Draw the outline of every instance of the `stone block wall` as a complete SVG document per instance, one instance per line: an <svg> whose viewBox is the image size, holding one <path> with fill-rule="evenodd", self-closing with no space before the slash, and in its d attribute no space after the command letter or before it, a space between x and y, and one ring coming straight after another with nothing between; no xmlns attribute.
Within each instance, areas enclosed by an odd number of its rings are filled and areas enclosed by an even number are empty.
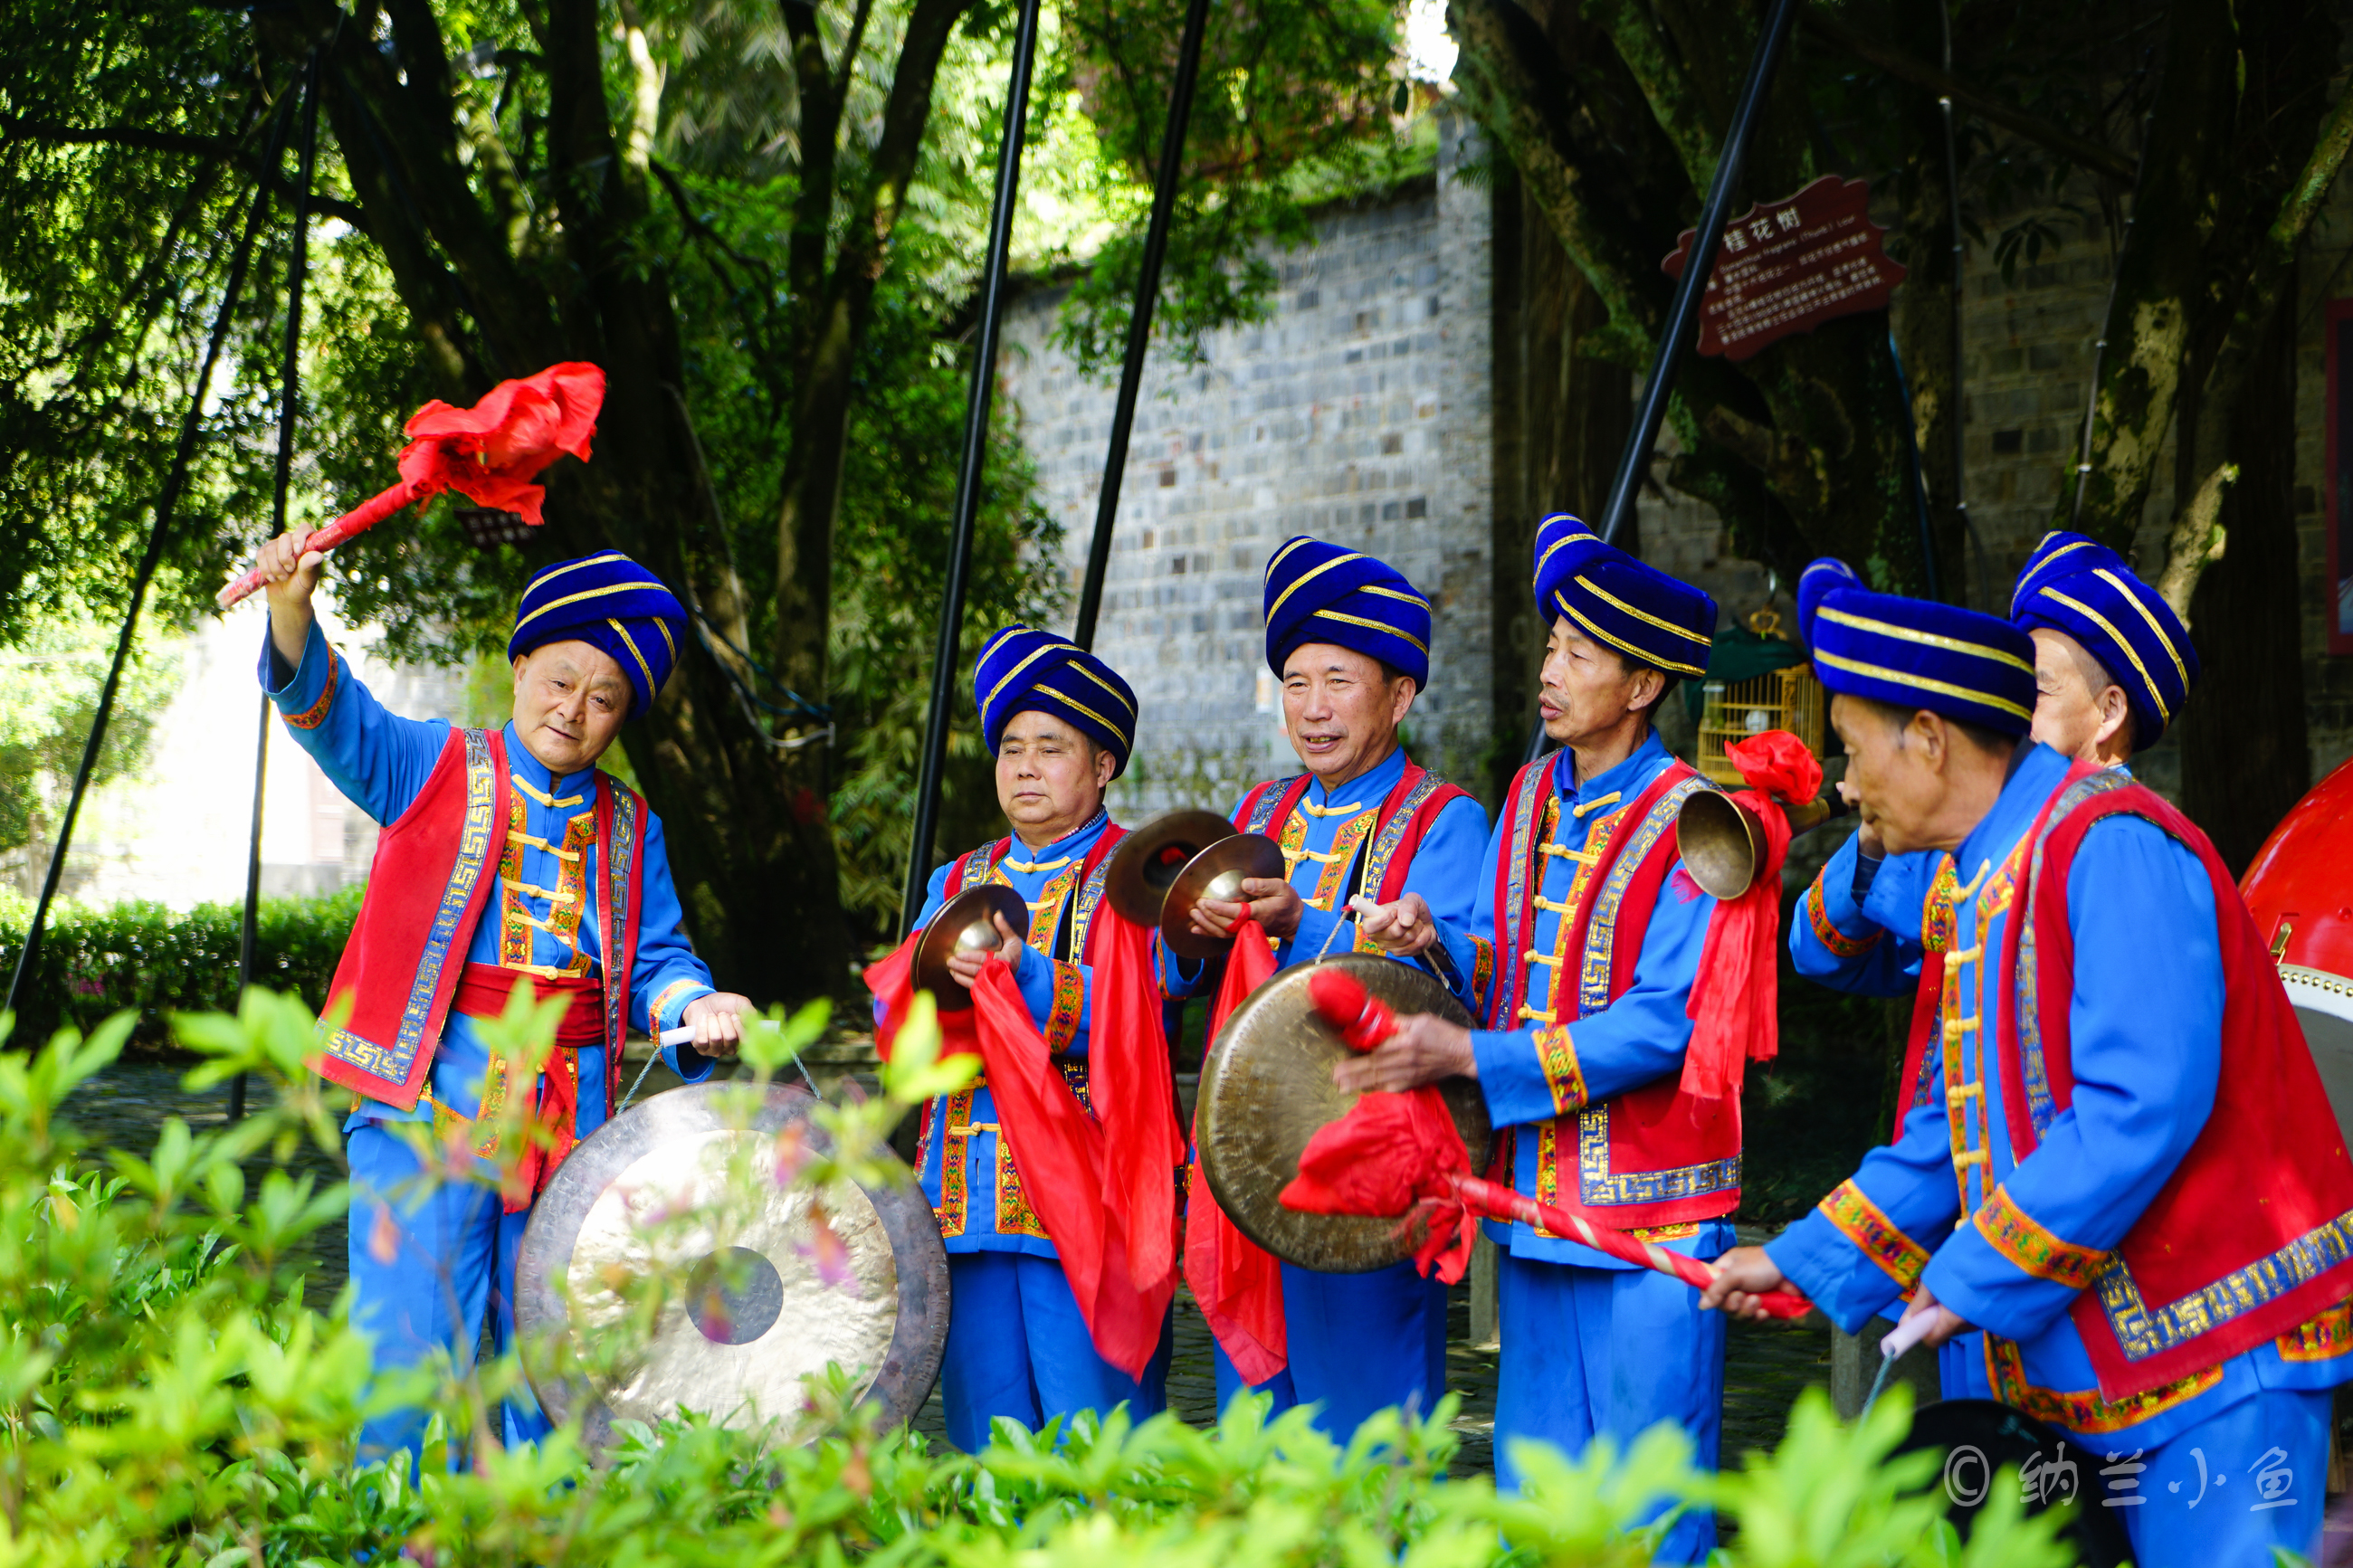
<svg viewBox="0 0 2353 1568"><path fill-rule="evenodd" d="M1130 822L1177 805L1223 809L1251 781L1298 770L1280 731L1276 684L1264 661L1261 586L1264 562L1283 539L1302 531L1377 554L1395 565L1434 602L1432 678L1407 725L1418 758L1440 771L1466 774L1485 746L1490 660L1489 207L1487 188L1456 177L1465 151L1460 121L1443 122L1436 176L1382 202L1340 205L1319 218L1314 245L1274 257L1283 280L1271 320L1212 334L1201 365L1186 369L1157 353L1148 364L1131 441L1096 647L1136 688L1142 714L1136 758L1114 793L1113 812ZM1038 467L1046 502L1066 529L1065 567L1075 597L1092 532L1116 383L1082 378L1050 338L1061 290L1037 287L1008 310L1002 385Z"/></svg>
<svg viewBox="0 0 2353 1568"><path fill-rule="evenodd" d="M1135 765L1114 791L1114 810L1131 821L1179 804L1223 808L1250 781L1296 770L1280 731L1274 679L1262 661L1261 567L1282 539L1303 531L1383 555L1433 598L1432 681L1408 725L1419 758L1476 790L1495 745L1516 751L1524 731L1500 739L1493 696L1497 447L1493 194L1485 181L1461 178L1468 128L1445 121L1434 178L1322 215L1314 245L1275 256L1283 283L1270 321L1214 334L1190 369L1156 355L1147 369L1124 480L1097 647L1136 686L1144 717ZM2019 570L2052 518L2075 457L2111 271L2109 239L2095 219L2005 280L1986 245L1972 246L1965 276L1966 487L1976 537L1964 589L1973 606L2003 614ZM2328 654L2324 454L2326 305L2353 293L2353 198L2340 182L2307 241L2299 280L2295 498L2315 778L2353 754L2353 658ZM1050 341L1061 289L1033 285L1008 311L1002 382L1065 538L1063 567L1075 595L1092 525L1115 382L1083 379ZM1769 605L1791 622L1789 587L1725 551L1725 531L1711 507L1672 490L1646 489L1638 507L1643 556L1715 594L1727 624ZM2162 457L2136 549L2143 571L2161 567L2174 504L2170 455ZM2179 777L2170 740L2139 763L2143 775L2170 794Z"/></svg>

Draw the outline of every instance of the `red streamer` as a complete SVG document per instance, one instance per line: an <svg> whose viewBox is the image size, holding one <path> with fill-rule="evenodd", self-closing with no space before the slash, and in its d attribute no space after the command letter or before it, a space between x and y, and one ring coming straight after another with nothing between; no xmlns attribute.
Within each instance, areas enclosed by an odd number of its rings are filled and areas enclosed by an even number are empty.
<svg viewBox="0 0 2353 1568"><path fill-rule="evenodd" d="M1682 1091L1704 1099L1737 1098L1746 1060L1771 1060L1778 1053L1778 995L1780 871L1791 834L1787 816L1775 801L1810 802L1820 791L1820 765L1802 742L1785 731L1767 731L1726 749L1750 787L1731 796L1759 824L1766 843L1748 889L1737 899L1719 902L1712 916L1686 1012L1694 1024L1681 1078Z"/></svg>
<svg viewBox="0 0 2353 1568"><path fill-rule="evenodd" d="M427 403L406 423L405 432L411 439L397 459L402 480L312 533L306 549L325 552L345 542L403 507L452 489L485 508L516 512L534 527L543 521L543 489L533 481L550 464L565 452L586 460L607 386L603 371L592 363L571 362L554 365L530 377L501 382L471 408L459 409L438 399ZM225 609L263 586L259 569L249 571L220 592L216 602Z"/></svg>
<svg viewBox="0 0 2353 1568"><path fill-rule="evenodd" d="M1188 1208L1185 1276L1214 1335L1246 1384L1255 1385L1273 1377L1287 1366L1287 1342L1279 1262L1241 1233L1219 1207L1201 1173L1197 1155L1188 1173ZM1235 942L1211 1013L1208 1038L1214 1043L1234 1008L1276 970L1276 961L1261 927L1246 918L1234 928Z"/></svg>

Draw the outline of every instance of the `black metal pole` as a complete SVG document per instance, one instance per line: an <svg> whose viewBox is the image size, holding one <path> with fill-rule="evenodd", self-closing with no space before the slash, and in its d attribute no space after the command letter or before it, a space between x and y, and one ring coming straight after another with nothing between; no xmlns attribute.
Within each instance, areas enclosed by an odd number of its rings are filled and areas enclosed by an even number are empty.
<svg viewBox="0 0 2353 1568"><path fill-rule="evenodd" d="M156 498L154 521L133 579L129 606L46 874L43 888L9 983L5 1011L16 1012L32 973L79 815L108 726L145 596L165 546L201 426L203 406L241 292L251 249L270 204L268 190L258 186L243 235L233 255L220 308L216 312L203 361L183 419L174 458ZM268 155L273 160L280 151L287 117L281 113Z"/></svg>
<svg viewBox="0 0 2353 1568"><path fill-rule="evenodd" d="M1153 205L1148 222L1088 561L1079 602L1072 640L1092 650L1102 599L1133 422L1169 230L1181 174L1182 158L1203 45L1208 0L1188 0L1162 146Z"/></svg>
<svg viewBox="0 0 2353 1568"><path fill-rule="evenodd" d="M983 278L981 306L954 521L948 574L938 636L901 923L902 933L911 931L923 903L937 821L938 801L958 654L962 614L983 477L1003 293L1041 0L1023 0L1018 20L994 198L992 226Z"/></svg>
<svg viewBox="0 0 2353 1568"><path fill-rule="evenodd" d="M1965 497L1966 429L1965 421L1963 303L1965 297L1965 240L1959 200L1955 104L1948 94L1939 98L1947 176L1951 250L1951 390L1947 420L1952 453L1952 510L1962 525L1961 541L1966 547L1973 531ZM1949 79L1952 68L1950 5L1939 0L1943 71ZM1969 598L1966 571L1960 592L1965 604ZM1987 589L1980 562L1979 586L1981 595Z"/></svg>
<svg viewBox="0 0 2353 1568"><path fill-rule="evenodd" d="M1730 205L1750 141L1799 7L1797 0L1774 0L1727 132L1693 244L1658 342L1634 424L1604 509L1601 538L1613 543L1632 512L1641 480L1647 469L1663 418L1683 346L1693 336L1706 283L1715 262Z"/></svg>
<svg viewBox="0 0 2353 1568"><path fill-rule="evenodd" d="M1944 600L1936 556L1923 460L1918 440L1908 377L1892 326L1887 334L1892 363L1895 371L1902 405L1913 498L1919 542L1923 553L1925 584L1930 600Z"/></svg>
<svg viewBox="0 0 2353 1568"><path fill-rule="evenodd" d="M298 184L295 194L281 373L281 403L275 468L271 538L285 532L300 381L299 358L307 266L307 244L319 105L320 52L314 47L305 68ZM252 984L258 958L258 910L270 702L265 695L259 700L253 793L240 944L238 997ZM230 1122L240 1121L246 1110L247 1075L241 1071L231 1080L227 1114Z"/></svg>

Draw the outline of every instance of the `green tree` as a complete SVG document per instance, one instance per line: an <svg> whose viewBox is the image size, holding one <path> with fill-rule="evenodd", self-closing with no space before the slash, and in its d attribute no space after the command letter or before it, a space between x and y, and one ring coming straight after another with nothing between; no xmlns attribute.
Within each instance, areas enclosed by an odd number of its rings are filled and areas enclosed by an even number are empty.
<svg viewBox="0 0 2353 1568"><path fill-rule="evenodd" d="M1890 339L1900 344L1948 596L1968 579L1980 607L2000 611L2005 584L1968 571L1953 496L1952 270L1940 95L1959 106L1964 226L2012 266L2081 220L2116 233L2126 210L2136 218L2122 245L2083 526L2114 544L2129 545L2170 437L2180 507L2171 562L2144 563L2189 608L2211 672L2186 735L2188 805L2239 861L2308 782L2295 636L2293 511L2284 496L2293 428L2277 405L2289 336L2278 329L2299 244L2343 160L2353 123L2337 84L2338 10L2317 0L2176 0L2161 9L2115 0L1951 0L1951 71L1945 71L1938 6L1852 0L1806 9L1744 165L1745 197L1771 198L1830 172L1873 177L1903 214L1890 247L1911 268L1893 313L1845 317L1739 363L1694 357L1682 365L1671 416L1681 447L1664 476L1724 515L1735 552L1793 575L1812 554L1838 553L1890 590L1924 590L1904 401ZM1463 51L1455 79L1575 271L1551 284L1575 342L1524 373L1562 375L1572 358L1631 371L1647 364L1672 287L1657 262L1696 216L1767 6L1764 0L1449 0L1450 25ZM1556 478L1555 494L1596 494L1617 454L1574 399L1555 399L1548 428L1525 433L1532 455L1556 429L1584 470ZM2232 553L2193 598L2228 475L2261 470L2271 489L2240 507ZM2074 489L2070 470L2053 525L2067 526ZM2147 125L2147 167L2135 192L2136 153Z"/></svg>
<svg viewBox="0 0 2353 1568"><path fill-rule="evenodd" d="M101 624L78 609L32 626L16 647L0 650L0 864L16 861L10 881L29 896L37 892L117 641L117 628ZM145 760L155 720L177 685L181 663L174 653L157 650L153 637L142 636L118 696L118 712L92 768L91 783L100 784L137 772Z"/></svg>
<svg viewBox="0 0 2353 1568"><path fill-rule="evenodd" d="M34 4L0 19L1 166L34 197L0 218L0 258L15 288L0 305L5 417L27 437L0 477L0 504L34 547L0 587L0 640L64 581L111 574L134 552L153 474L109 461L127 426L169 421L168 386L217 291L217 255L300 62L321 52L320 232L306 360L305 479L344 505L385 483L401 417L429 395L470 402L496 380L565 358L601 363L610 385L593 461L551 469L550 522L527 550L473 551L448 507L385 527L340 553L332 579L347 611L387 624L395 652L454 658L502 646L512 595L531 565L556 555L622 548L687 594L695 642L662 701L624 732L629 766L660 813L700 948L720 971L761 992L829 988L850 953L840 886L872 931L888 926L929 616L943 574L974 279L1001 109L1010 8L981 0L848 0L822 5L742 1L301 4L242 18L215 12L170 16ZM1192 174L1172 283L1174 341L1252 310L1270 279L1248 258L1260 237L1296 231L1314 181L1396 143L1393 16L1376 0L1334 8L1288 5L1235 20L1202 89L1215 156ZM1023 230L1041 265L1070 259L1082 234L1112 237L1082 311L1116 312L1147 194L1125 150L1156 142L1173 49L1141 13L1071 7L1053 14L1031 138L1075 166L1031 171L1084 197L1081 221ZM265 509L267 381L249 373L222 406L164 598L185 610L250 542ZM967 648L996 621L1055 614L1054 543L1008 428L993 443ZM269 365L284 258L267 248L243 325L247 365ZM976 836L992 812L968 733L945 830ZM134 289L76 258L152 255ZM30 523L70 487L69 530ZM60 342L90 362L90 390L73 388ZM1110 63L1123 74L1116 100L1084 89ZM153 296L153 325L125 321L126 304Z"/></svg>

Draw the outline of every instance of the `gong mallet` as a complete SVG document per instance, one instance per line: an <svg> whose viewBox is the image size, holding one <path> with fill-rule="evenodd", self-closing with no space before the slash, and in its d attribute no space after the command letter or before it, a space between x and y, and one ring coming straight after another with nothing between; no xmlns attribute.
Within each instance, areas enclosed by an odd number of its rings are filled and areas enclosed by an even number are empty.
<svg viewBox="0 0 2353 1568"><path fill-rule="evenodd" d="M586 460L606 390L604 373L596 364L568 361L531 376L501 382L471 408L459 409L436 399L420 407L403 427L410 439L397 459L402 480L311 533L304 550L323 552L355 537L403 508L452 489L487 509L515 511L530 525L540 525L544 491L532 481L565 453ZM266 585L256 567L217 592L216 605L225 610Z"/></svg>
<svg viewBox="0 0 2353 1568"><path fill-rule="evenodd" d="M1451 1205L1484 1217L1520 1222L1580 1243L1620 1260L1675 1277L1704 1291L1715 1279L1708 1265L1614 1229L1599 1226L1572 1213L1532 1199L1507 1187L1461 1172L1432 1169L1416 1173L1415 1187L1425 1203L1440 1209ZM1319 1014L1351 1048L1368 1052L1397 1031L1396 1018L1388 1006L1369 994L1363 984L1341 969L1319 969L1310 983L1310 996ZM1775 1290L1753 1294L1751 1300L1769 1316L1794 1320L1813 1310L1810 1300L1793 1291Z"/></svg>

